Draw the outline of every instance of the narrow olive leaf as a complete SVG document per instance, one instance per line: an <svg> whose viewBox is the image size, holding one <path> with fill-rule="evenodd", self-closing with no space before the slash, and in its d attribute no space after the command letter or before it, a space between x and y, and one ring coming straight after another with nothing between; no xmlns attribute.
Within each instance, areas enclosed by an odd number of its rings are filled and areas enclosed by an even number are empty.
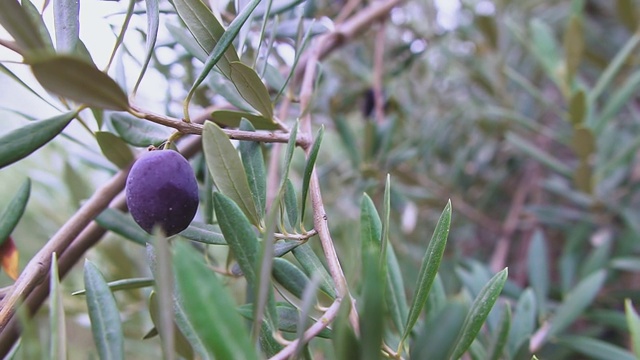
<svg viewBox="0 0 640 360"><path fill-rule="evenodd" d="M531 34L531 48L534 55L541 64L542 64L547 76L552 79L557 81L557 67L560 62L560 56L554 33L550 26L538 18L535 18L529 22L529 30Z"/></svg>
<svg viewBox="0 0 640 360"><path fill-rule="evenodd" d="M404 282L399 263L391 243L389 241L387 248L387 288L385 292L385 297L387 304L387 309L389 313L397 332L399 333L403 330L405 319L407 319L409 311L406 298ZM438 278L436 278L431 293L437 288L438 282ZM432 308L427 305L427 309L431 310Z"/></svg>
<svg viewBox="0 0 640 360"><path fill-rule="evenodd" d="M327 295L332 298L336 298L336 291L332 279L324 265L308 243L301 244L303 245L298 246L292 250L293 255L300 264L308 276L312 276L316 273L320 273L322 280L320 284L320 289Z"/></svg>
<svg viewBox="0 0 640 360"><path fill-rule="evenodd" d="M501 316L496 329L494 332L495 334L490 346L487 359L492 360L498 360L506 357L502 355L505 353L506 347L508 340L510 331L511 319L511 308L508 303L504 303L502 307Z"/></svg>
<svg viewBox="0 0 640 360"><path fill-rule="evenodd" d="M620 360L633 360L638 358L628 351L610 343L592 337L582 336L575 336L567 335L559 338L558 343L586 356L591 359L609 360L613 359Z"/></svg>
<svg viewBox="0 0 640 360"><path fill-rule="evenodd" d="M0 72L2 72L8 76L31 93L49 105L54 108L58 108L53 104L48 100L34 90L28 85L19 77L4 65L0 62Z"/></svg>
<svg viewBox="0 0 640 360"><path fill-rule="evenodd" d="M482 289L472 304L461 330L456 346L452 352L451 358L458 359L467 351L477 336L502 290L507 279L508 270L505 268L493 277Z"/></svg>
<svg viewBox="0 0 640 360"><path fill-rule="evenodd" d="M164 142L171 134L171 130L164 126L144 120L135 117L126 113L112 113L110 116L111 122L115 131L120 137L123 140L130 145L138 147L147 147L151 145L158 146Z"/></svg>
<svg viewBox="0 0 640 360"><path fill-rule="evenodd" d="M565 65L567 83L571 84L577 72L583 56L585 46L584 41L583 25L582 18L574 14L569 18L569 23L565 32L564 37Z"/></svg>
<svg viewBox="0 0 640 360"><path fill-rule="evenodd" d="M257 5L262 1L260 0L252 0L238 15L219 39L205 62L204 66L191 88L184 103L184 109L185 117L188 117L188 106L193 95L198 87L206 78L213 68L226 53L231 46L233 41L236 37L244 24ZM189 0L195 2L199 0ZM237 59L233 61L240 61Z"/></svg>
<svg viewBox="0 0 640 360"><path fill-rule="evenodd" d="M308 155L303 174L302 191L302 195L300 217L300 222L304 221L307 194L308 194L310 180L313 172L319 151L322 141L324 133L324 125L318 131L314 140L314 142Z"/></svg>
<svg viewBox="0 0 640 360"><path fill-rule="evenodd" d="M449 231L451 219L451 203L449 200L439 219L430 242L424 255L416 284L416 289L403 332L398 349L402 348L402 343L406 340L418 319L426 301L435 278L443 256Z"/></svg>
<svg viewBox="0 0 640 360"><path fill-rule="evenodd" d="M203 49L197 42L192 35L188 34L186 29L172 24L170 23L166 23L166 26L175 41L179 44L191 55L202 63L206 62L207 54Z"/></svg>
<svg viewBox="0 0 640 360"><path fill-rule="evenodd" d="M254 334L253 339L259 339L260 343L263 344L262 348L266 355L270 357L279 352L284 347L278 342L277 342L273 335L278 326L278 317L272 282L272 273L275 248L274 243L276 226L281 198L277 197L274 201L273 206L266 217L264 231L261 244L259 246L258 262L254 266L257 272L258 278L253 288L253 294L255 294L254 320L256 319L252 333ZM260 320L267 320L263 324Z"/></svg>
<svg viewBox="0 0 640 360"><path fill-rule="evenodd" d="M633 53L640 41L640 33L636 32L627 42L623 47L608 64L608 65L604 71L600 76L589 94L589 102L594 103L598 98L611 84L620 70L621 70L629 57ZM603 129L594 129L598 132Z"/></svg>
<svg viewBox="0 0 640 360"><path fill-rule="evenodd" d="M547 334L546 339L552 338L559 334L574 322L593 301L603 285L607 275L606 270L599 270L586 277L575 286L567 295L559 307L556 309L554 317L550 321L550 326Z"/></svg>
<svg viewBox="0 0 640 360"><path fill-rule="evenodd" d="M50 359L55 360L67 360L67 347L66 349L67 340L65 322L65 315L64 311L62 291L60 287L60 282L58 270L57 254L54 252L51 257L50 278L50 327L51 331L50 342Z"/></svg>
<svg viewBox="0 0 640 360"><path fill-rule="evenodd" d="M251 114L255 114L255 112L251 106L244 100L235 87L224 75L216 71L212 71L207 78L207 82L206 85L216 94L223 98L237 109ZM264 119L267 123L272 121ZM261 118L263 117L259 115L254 115Z"/></svg>
<svg viewBox="0 0 640 360"><path fill-rule="evenodd" d="M293 156L296 146L297 138L297 134L299 126L299 122L297 121L294 126L291 130L287 147L285 154L283 168L283 173L281 174L282 180L279 189L279 193L283 194L285 190L286 182L289 176L289 172Z"/></svg>
<svg viewBox="0 0 640 360"><path fill-rule="evenodd" d="M264 217L266 206L266 177L265 162L260 142L250 141L240 141L238 146L252 196L256 206L256 210L260 218ZM253 126L248 120L241 120L239 129L245 131L255 131Z"/></svg>
<svg viewBox="0 0 640 360"><path fill-rule="evenodd" d="M174 302L174 320L178 329L185 337L199 357L205 360L215 359L212 353L211 355L206 348L201 334L197 332L188 318L183 305L177 297Z"/></svg>
<svg viewBox="0 0 640 360"><path fill-rule="evenodd" d="M241 62L238 61L230 63L230 79L242 97L246 101L263 116L270 120L273 118L273 105L272 105L268 90L254 69Z"/></svg>
<svg viewBox="0 0 640 360"><path fill-rule="evenodd" d="M627 323L629 330L630 334L631 346L636 358L640 358L640 317L634 308L632 303L630 299L625 299L625 311Z"/></svg>
<svg viewBox="0 0 640 360"><path fill-rule="evenodd" d="M300 41L296 40L296 44L295 46L296 52L289 72L286 78L279 89L279 90L275 97L273 102L276 103L282 94L285 90L294 74L297 68L297 65L311 37L313 26L309 26L306 32ZM301 32L304 21L303 17L300 15L298 31Z"/></svg>
<svg viewBox="0 0 640 360"><path fill-rule="evenodd" d="M349 316L351 309L351 302L346 299L344 299L341 303L336 319L333 324L332 333L333 331L332 341L335 357L336 360L343 360L362 359L361 354L360 343L353 329L349 323Z"/></svg>
<svg viewBox="0 0 640 360"><path fill-rule="evenodd" d="M300 309L299 323L297 325L296 339L298 342L291 357L295 359L298 358L303 348L304 331L308 327L309 319L309 314L317 302L317 292L321 279L319 274L314 274L304 290L301 298L302 302Z"/></svg>
<svg viewBox="0 0 640 360"><path fill-rule="evenodd" d="M172 322L174 338L175 349L177 353L186 359L194 359L194 351L188 341L173 322ZM149 297L148 304L149 302L149 312L152 322L154 325L155 333L162 337L163 332L158 330L161 326L160 321L162 314L157 296L155 291L152 291ZM165 359L169 359L173 358L173 355L165 354ZM164 344L164 339L162 341Z"/></svg>
<svg viewBox="0 0 640 360"><path fill-rule="evenodd" d="M86 259L84 267L84 283L86 290L86 299L93 336L100 359L124 359L124 339L122 325L115 299L100 271L90 262Z"/></svg>
<svg viewBox="0 0 640 360"><path fill-rule="evenodd" d="M124 279L108 282L107 285L112 292L150 287L154 285L154 278L130 278L128 279ZM70 295L74 296L79 295L84 295L86 292L86 290L77 290Z"/></svg>
<svg viewBox="0 0 640 360"><path fill-rule="evenodd" d="M38 29L25 9L20 5L18 1L12 0L4 0L0 2L0 25L13 37L21 51L26 52L21 55L27 57L36 53L44 51L46 47L45 43L37 29Z"/></svg>
<svg viewBox="0 0 640 360"><path fill-rule="evenodd" d="M131 18L133 14L136 1L134 0L129 1L129 2L123 22L117 37L106 68L108 69L110 68L117 53L119 48L123 42L125 34L126 34ZM118 82L121 86L125 87L126 83L117 77ZM122 54L119 59L122 60ZM118 64L122 66L122 63ZM121 72L124 73L124 71Z"/></svg>
<svg viewBox="0 0 640 360"><path fill-rule="evenodd" d="M362 261L364 265L363 274L362 294L360 300L359 315L360 323L362 359L379 359L385 326L385 317L379 315L384 313L385 309L384 302L384 292L385 286L381 286L381 282L386 280L381 268L379 260L380 254L380 245L378 239L372 239L372 241L377 243L377 247L373 246L369 246L362 255Z"/></svg>
<svg viewBox="0 0 640 360"><path fill-rule="evenodd" d="M298 209L297 198L294 186L290 179L287 179L285 186L284 193L284 203L287 217L292 228L296 227L298 219Z"/></svg>
<svg viewBox="0 0 640 360"><path fill-rule="evenodd" d="M309 277L301 270L296 266L287 260L282 258L275 258L273 264L273 275L274 279L288 291L295 296L301 299L305 288L306 288L310 281Z"/></svg>
<svg viewBox="0 0 640 360"><path fill-rule="evenodd" d="M146 243L151 242L152 237L138 225L135 222L131 216L113 208L107 208L95 218L95 221L102 227L136 243L144 246Z"/></svg>
<svg viewBox="0 0 640 360"><path fill-rule="evenodd" d="M154 53L155 44L157 39L159 23L159 11L158 0L145 0L146 8L147 20L146 49L146 53L139 76L133 88L132 93L135 94L143 78L147 68Z"/></svg>
<svg viewBox="0 0 640 360"><path fill-rule="evenodd" d="M200 0L174 0L173 4L179 16L192 34L200 46L207 54L211 53L220 41L225 32L224 28L206 5ZM217 64L220 71L228 78L230 78L230 68L229 64L234 61L240 61L237 52L230 43L225 47L225 51L221 53L221 61Z"/></svg>
<svg viewBox="0 0 640 360"><path fill-rule="evenodd" d="M355 168L359 168L361 160L361 155L357 145L359 143L354 133L348 124L345 118L337 115L334 119L334 124L339 136L341 141L347 152L349 158L354 169Z"/></svg>
<svg viewBox="0 0 640 360"><path fill-rule="evenodd" d="M574 126L578 126L584 123L587 112L587 98L583 90L579 90L574 93L570 100L569 109L570 121Z"/></svg>
<svg viewBox="0 0 640 360"><path fill-rule="evenodd" d="M53 0L54 25L56 42L56 48L59 53L74 53L79 40L79 0Z"/></svg>
<svg viewBox="0 0 640 360"><path fill-rule="evenodd" d="M14 130L0 137L0 169L19 160L27 156L51 140L65 128L78 113L73 111L49 119L35 122Z"/></svg>
<svg viewBox="0 0 640 360"><path fill-rule="evenodd" d="M516 353L529 338L533 333L537 324L535 294L531 288L527 288L520 296L516 305L509 335L508 346L508 350L511 358L515 357Z"/></svg>
<svg viewBox="0 0 640 360"><path fill-rule="evenodd" d="M53 53L54 51L53 43L48 29L41 13L30 0L21 0L22 6L23 8L36 26L36 30L40 33L40 38L44 41L46 53Z"/></svg>
<svg viewBox="0 0 640 360"><path fill-rule="evenodd" d="M258 215L253 200L244 168L238 152L224 132L214 123L207 121L204 126L202 138L204 155L206 160L207 166L215 184L219 191L234 201L254 225L258 225L260 217Z"/></svg>
<svg viewBox="0 0 640 360"><path fill-rule="evenodd" d="M56 94L86 105L106 109L125 111L129 108L128 98L118 84L106 74L91 64L77 58L65 55L40 57L30 62L31 68L36 78L44 88Z"/></svg>
<svg viewBox="0 0 640 360"><path fill-rule="evenodd" d="M305 0L273 0L270 10L268 13L269 18L287 11L291 9L304 1ZM268 8L267 4L263 3L259 6L258 6L252 15L252 19L261 19L266 13L267 8Z"/></svg>
<svg viewBox="0 0 640 360"><path fill-rule="evenodd" d="M410 354L410 359L450 359L446 356L451 352L461 328L468 310L467 306L459 301L454 300L447 302L441 310L431 316L422 326L411 345Z"/></svg>
<svg viewBox="0 0 640 360"><path fill-rule="evenodd" d="M361 245L362 265L363 275L366 265L365 256L368 256L372 253L380 254L380 242L382 226L378 213L373 202L369 196L365 193L362 198L360 208L360 235Z"/></svg>
<svg viewBox="0 0 640 360"><path fill-rule="evenodd" d="M636 71L631 75L629 76L621 86L617 86L608 99L607 99L603 109L599 116L595 121L595 130L603 129L606 124L615 117L622 108L629 103L629 99L636 94L640 85L640 71Z"/></svg>
<svg viewBox="0 0 640 360"><path fill-rule="evenodd" d="M391 210L390 206L391 190L390 175L387 174L384 193L383 198L383 215L382 219L381 242L380 263L382 267L383 275L384 273L386 277L387 269L387 256L386 254L389 243L390 212Z"/></svg>
<svg viewBox="0 0 640 360"><path fill-rule="evenodd" d="M188 319L194 330L202 340L201 344L216 358L223 359L259 359L255 348L250 340L241 317L235 310L235 305L227 290L220 282L215 274L209 270L200 257L185 243L180 242L175 244L174 267L176 274L176 281L182 303Z"/></svg>
<svg viewBox="0 0 640 360"><path fill-rule="evenodd" d="M31 185L31 181L28 177L20 187L15 194L6 208L2 212L0 215L0 245L2 245L8 238L16 227L26 208L26 206L30 196Z"/></svg>
<svg viewBox="0 0 640 360"><path fill-rule="evenodd" d="M190 240L207 244L212 245L225 245L227 244L225 240L218 227L211 225L198 222L192 222L188 227L188 228L179 233L180 236Z"/></svg>
<svg viewBox="0 0 640 360"><path fill-rule="evenodd" d="M549 269L550 265L548 257L549 253L544 235L540 229L537 229L532 236L528 252L528 259L527 263L528 267L529 281L536 297L536 303L538 307L538 312L542 318L546 315L547 298L550 286L550 278Z"/></svg>
<svg viewBox="0 0 640 360"><path fill-rule="evenodd" d="M157 296L158 307L160 311L158 322L155 324L162 340L161 348L165 359L171 358L176 351L175 346L176 334L173 319L174 277L172 267L171 255L168 241L157 226L152 233L154 233L153 250L157 264L152 274L155 280L154 286ZM147 248L148 251L152 250Z"/></svg>
<svg viewBox="0 0 640 360"><path fill-rule="evenodd" d="M529 141L512 132L508 132L506 135L506 140L511 144L527 155L553 170L566 177L570 177L573 173L569 167L553 156L537 147Z"/></svg>
<svg viewBox="0 0 640 360"><path fill-rule="evenodd" d="M214 193L214 207L221 231L225 238L246 279L249 286L254 289L258 276L256 273L256 265L258 262L259 245L258 240L251 224L247 218L235 202L225 195L221 193Z"/></svg>
<svg viewBox="0 0 640 360"><path fill-rule="evenodd" d="M73 167L69 162L65 162L63 172L63 180L66 186L70 193L70 199L74 207L79 207L84 200L89 198L92 194L92 189L84 178Z"/></svg>
<svg viewBox="0 0 640 360"><path fill-rule="evenodd" d="M97 131L95 134L96 139L103 153L107 159L120 168L125 168L129 166L134 159L133 153L124 140L109 132Z"/></svg>

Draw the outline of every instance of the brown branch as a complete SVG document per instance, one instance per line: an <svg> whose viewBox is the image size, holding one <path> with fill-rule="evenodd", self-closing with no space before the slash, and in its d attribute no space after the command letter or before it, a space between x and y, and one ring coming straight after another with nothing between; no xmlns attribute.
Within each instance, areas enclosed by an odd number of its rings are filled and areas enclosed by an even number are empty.
<svg viewBox="0 0 640 360"><path fill-rule="evenodd" d="M132 114L138 117L169 127L173 128L184 134L202 135L203 125L196 122L187 122L180 119L170 117L163 115L157 114L132 106ZM229 129L222 129L229 138L235 140L244 140L268 143L287 143L289 140L289 135L285 133L259 132L255 132ZM309 141L303 136L298 137L297 144L303 148L307 148Z"/></svg>
<svg viewBox="0 0 640 360"><path fill-rule="evenodd" d="M325 328L330 324L337 315L339 311L342 299L337 297L320 319L319 319L303 333L302 344L305 344L316 336ZM299 339L291 342L283 349L271 358L269 360L281 360L288 359L295 351L298 346Z"/></svg>

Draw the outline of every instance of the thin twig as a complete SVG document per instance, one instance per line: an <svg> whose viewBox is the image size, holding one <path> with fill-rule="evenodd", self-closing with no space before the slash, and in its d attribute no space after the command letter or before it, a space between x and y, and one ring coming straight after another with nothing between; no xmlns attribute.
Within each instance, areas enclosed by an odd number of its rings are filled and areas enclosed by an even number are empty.
<svg viewBox="0 0 640 360"><path fill-rule="evenodd" d="M320 318L304 332L302 339L303 344L307 343L321 332L325 328L330 324L337 315L341 304L342 299L337 297L334 301L321 318ZM299 339L291 342L283 349L271 358L269 360L281 360L288 359L295 351L298 345Z"/></svg>
<svg viewBox="0 0 640 360"><path fill-rule="evenodd" d="M382 19L376 31L376 34L374 52L373 84L374 112L376 120L379 125L383 123L385 118L384 107L383 81L384 73L384 61L385 35L385 23Z"/></svg>

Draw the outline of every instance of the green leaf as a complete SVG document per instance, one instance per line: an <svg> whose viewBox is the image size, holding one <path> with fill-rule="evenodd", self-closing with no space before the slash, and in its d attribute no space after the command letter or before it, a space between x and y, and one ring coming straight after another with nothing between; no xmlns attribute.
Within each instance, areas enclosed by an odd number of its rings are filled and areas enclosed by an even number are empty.
<svg viewBox="0 0 640 360"><path fill-rule="evenodd" d="M125 111L129 108L128 97L114 80L91 64L77 58L66 55L40 57L30 62L31 68L36 78L44 88L56 94L86 105L106 109Z"/></svg>
<svg viewBox="0 0 640 360"><path fill-rule="evenodd" d="M466 317L459 336L456 346L453 351L451 357L456 359L461 358L470 346L477 336L501 292L507 279L508 272L506 268L493 277L482 289L474 301Z"/></svg>
<svg viewBox="0 0 640 360"><path fill-rule="evenodd" d="M50 359L55 360L67 360L67 339L65 323L65 315L64 311L62 291L60 287L60 280L58 270L57 254L54 252L51 257L50 278L50 327L51 331L50 342Z"/></svg>
<svg viewBox="0 0 640 360"><path fill-rule="evenodd" d="M195 91L208 75L216 64L221 60L231 46L233 41L252 12L261 0L252 0L236 17L225 32L221 36L205 62L204 66L191 88L184 103L185 116L187 116L189 103ZM190 2L196 2L199 0L190 0ZM233 61L240 61L237 59ZM232 62L227 59L227 61ZM182 0L177 1L181 2Z"/></svg>
<svg viewBox="0 0 640 360"><path fill-rule="evenodd" d="M585 44L584 43L584 38L582 18L574 14L570 17L568 26L564 35L565 65L567 83L571 84L577 72L583 56Z"/></svg>
<svg viewBox="0 0 640 360"><path fill-rule="evenodd" d="M0 137L0 169L19 160L27 156L51 140L62 131L77 114L76 110L45 120L34 122L10 132Z"/></svg>
<svg viewBox="0 0 640 360"><path fill-rule="evenodd" d="M607 274L605 270L601 270L591 274L578 283L567 295L555 312L555 316L550 321L550 326L548 330L546 339L551 338L559 334L574 322L593 301L604 283Z"/></svg>
<svg viewBox="0 0 640 360"><path fill-rule="evenodd" d="M96 139L102 151L106 158L121 169L129 166L134 159L134 156L131 150L123 140L110 132L98 131L95 133Z"/></svg>
<svg viewBox="0 0 640 360"><path fill-rule="evenodd" d="M64 166L63 175L63 179L66 186L70 193L72 202L75 207L80 205L84 200L89 198L92 194L92 190L85 179L68 163L70 162L65 162Z"/></svg>
<svg viewBox="0 0 640 360"><path fill-rule="evenodd" d="M451 301L446 304L442 310L425 322L411 346L410 359L450 359L446 356L451 352L464 321L467 311L467 307L459 301Z"/></svg>
<svg viewBox="0 0 640 360"><path fill-rule="evenodd" d="M546 241L544 235L541 230L537 229L534 233L531 239L528 251L528 264L529 283L533 290L536 298L536 302L540 316L544 317L546 313L546 303L550 285L550 280L549 269L550 265L548 257L548 251Z"/></svg>
<svg viewBox="0 0 640 360"><path fill-rule="evenodd" d="M218 123L226 125L230 127L237 128L240 126L242 119L247 119L257 130L274 130L279 129L278 125L271 120L262 116L242 111L228 110L216 110L211 115L214 120Z"/></svg>
<svg viewBox="0 0 640 360"><path fill-rule="evenodd" d="M107 208L95 218L95 221L102 227L132 241L144 246L147 243L151 242L152 237L145 231L137 225L131 216L113 208Z"/></svg>
<svg viewBox="0 0 640 360"><path fill-rule="evenodd" d="M617 86L605 103L602 112L595 121L595 129L596 131L604 129L605 125L615 118L615 117L625 105L629 104L629 99L636 94L640 85L640 71L636 71L627 78L623 85Z"/></svg>
<svg viewBox="0 0 640 360"><path fill-rule="evenodd" d="M209 353L205 346L203 337L208 334L201 334L197 332L187 317L183 305L177 297L174 303L174 320L178 328L191 345L194 351L198 354L200 358L207 360L215 359L213 355Z"/></svg>
<svg viewBox="0 0 640 360"><path fill-rule="evenodd" d="M54 108L56 108L56 106L54 105L48 100L34 90L28 85L19 77L8 68L0 62L0 72L3 72L13 80L30 92L30 93L34 95L49 105Z"/></svg>
<svg viewBox="0 0 640 360"><path fill-rule="evenodd" d="M560 62L560 55L553 31L548 24L537 18L535 18L529 22L529 30L531 34L531 45L533 54L542 65L548 77L557 81L557 75L556 73L558 65Z"/></svg>
<svg viewBox="0 0 640 360"><path fill-rule="evenodd" d="M79 40L79 0L54 0L53 5L54 23L56 43L56 48L59 53L71 53L76 52L76 47Z"/></svg>
<svg viewBox="0 0 640 360"><path fill-rule="evenodd" d="M589 94L589 102L593 104L612 83L618 73L623 67L640 42L640 33L636 32L619 51L615 56L608 64L606 68L600 76ZM593 129L597 132L599 132L603 129L596 127ZM596 124L590 123L589 125L593 126ZM594 121L596 119L590 119ZM601 127L604 124L600 124Z"/></svg>
<svg viewBox="0 0 640 360"><path fill-rule="evenodd" d="M416 284L414 298L411 305L405 327L401 339L399 348L402 348L402 343L406 340L418 319L426 301L435 278L443 256L449 231L451 219L451 203L449 200L439 219L422 261L421 266Z"/></svg>
<svg viewBox="0 0 640 360"><path fill-rule="evenodd" d="M505 303L502 307L501 317L496 330L495 331L495 336L492 340L491 345L489 349L489 355L486 359L493 360L498 360L504 358L505 349L508 339L510 330L511 320L511 309L509 304Z"/></svg>
<svg viewBox="0 0 640 360"><path fill-rule="evenodd" d="M289 223L293 229L297 226L298 216L298 211L297 198L295 190L293 184L289 178L285 183L284 198L284 203Z"/></svg>
<svg viewBox="0 0 640 360"><path fill-rule="evenodd" d="M236 149L227 136L218 126L208 120L204 125L202 138L203 146L203 150L208 168L219 191L234 201L254 225L258 225L260 220L252 197L244 167Z"/></svg>
<svg viewBox="0 0 640 360"><path fill-rule="evenodd" d="M19 48L25 52L22 56L29 57L37 53L41 53L47 50L46 44L37 30L38 28L26 10L15 0L4 0L0 2L0 24L15 40Z"/></svg>
<svg viewBox="0 0 640 360"><path fill-rule="evenodd" d="M203 50L209 55L221 40L225 32L224 28L218 21L209 8L200 0L174 0L173 4L179 16L193 35ZM218 63L218 67L223 74L229 79L231 70L229 64L235 61L239 61L238 54L229 41L224 50L220 54L221 61ZM208 73L214 64L213 63L207 72Z"/></svg>
<svg viewBox="0 0 640 360"><path fill-rule="evenodd" d="M215 274L207 268L200 257L186 244L181 242L175 244L174 266L176 273L176 280L185 312L194 330L202 338L202 343L211 354L220 359L258 359L258 354L250 340L241 317L235 310L235 305L227 290L220 282Z"/></svg>
<svg viewBox="0 0 640 360"><path fill-rule="evenodd" d="M385 286L380 286L386 279L382 271L379 260L380 256L380 244L379 237L370 239L371 243L363 246L362 260L363 266L363 278L362 291L359 303L359 321L361 336L361 343L362 359L373 359L380 358L380 354L385 326L385 320L384 316L379 316L385 312L384 300L384 292ZM371 244L376 242L377 246ZM367 234L366 229L363 233ZM368 233L370 236L374 233Z"/></svg>
<svg viewBox="0 0 640 360"><path fill-rule="evenodd" d="M179 44L184 47L188 54L189 54L204 64L205 60L206 62L207 54L197 42L191 34L187 33L187 30L181 27L174 25L170 23L166 23L166 27L171 35L176 41Z"/></svg>
<svg viewBox="0 0 640 360"><path fill-rule="evenodd" d="M86 299L93 336L100 359L124 359L124 342L123 331L119 313L113 294L111 293L103 276L97 268L90 262L86 259L84 267L84 283L86 290Z"/></svg>
<svg viewBox="0 0 640 360"><path fill-rule="evenodd" d="M287 260L282 258L275 258L273 264L273 278L279 283L288 291L300 299L301 299L305 288L310 282L309 277L296 266Z"/></svg>
<svg viewBox="0 0 640 360"><path fill-rule="evenodd" d="M53 43L51 39L51 36L48 30L42 15L39 11L30 0L21 0L22 6L23 8L36 26L36 28L40 35L40 38L44 41L45 47L46 52L53 53L54 51Z"/></svg>
<svg viewBox="0 0 640 360"><path fill-rule="evenodd" d="M0 215L0 245L2 245L9 237L17 225L23 215L30 196L31 185L31 181L28 177L20 187L15 194L8 205Z"/></svg>
<svg viewBox="0 0 640 360"><path fill-rule="evenodd" d="M238 61L230 63L230 79L242 97L246 101L255 109L268 120L273 119L273 106L267 89L257 73L250 67Z"/></svg>
<svg viewBox="0 0 640 360"><path fill-rule="evenodd" d="M258 278L256 271L256 266L258 262L259 245L258 240L252 226L237 204L228 197L221 193L216 192L214 195L214 207L221 231L241 269L250 287L254 289Z"/></svg>
<svg viewBox="0 0 640 360"><path fill-rule="evenodd" d="M322 141L324 133L324 125L318 131L315 138L307 159L303 173L302 192L301 209L300 214L301 224L304 220L306 203L308 193L310 180L313 172L319 151Z"/></svg>
<svg viewBox="0 0 640 360"><path fill-rule="evenodd" d="M558 343L586 356L591 359L609 360L613 359L620 360L632 360L637 359L633 354L626 350L604 341L590 337L582 336L571 336L567 335L558 339Z"/></svg>
<svg viewBox="0 0 640 360"><path fill-rule="evenodd" d="M630 334L631 346L636 358L640 358L640 317L634 308L632 303L630 299L625 299L625 309L627 324Z"/></svg>
<svg viewBox="0 0 640 360"><path fill-rule="evenodd" d="M146 53L139 76L133 88L132 94L135 94L143 78L150 61L154 53L155 44L157 39L159 23L159 11L158 0L145 0L147 18L146 49Z"/></svg>
<svg viewBox="0 0 640 360"><path fill-rule="evenodd" d="M171 134L171 130L164 126L141 119L135 117L126 113L112 113L110 116L111 122L115 131L120 137L123 140L130 145L138 147L147 147L151 145L158 146L167 140Z"/></svg>
<svg viewBox="0 0 640 360"><path fill-rule="evenodd" d="M387 288L385 292L385 298L387 302L387 308L398 333L402 331L409 312L405 292L405 288L400 266L391 242L389 242L387 248L387 264L388 268L387 275ZM435 290L436 281L432 290Z"/></svg>
<svg viewBox="0 0 640 360"><path fill-rule="evenodd" d="M292 250L294 256L309 277L316 273L319 273L322 279L320 285L320 289L331 298L336 298L336 292L332 279L320 259L315 253L308 243L305 243Z"/></svg>
<svg viewBox="0 0 640 360"><path fill-rule="evenodd" d="M193 359L194 357L193 349L184 335L180 331L172 321L175 348L177 353L186 359ZM161 326L160 321L162 315L159 304L158 298L155 291L152 291L149 297L149 313L153 324L158 334L162 336L163 332L158 330ZM164 358L171 358L171 356L167 356Z"/></svg>
<svg viewBox="0 0 640 360"><path fill-rule="evenodd" d="M571 140L571 146L574 151L578 157L583 158L587 158L596 151L596 141L595 136L591 129L581 126L580 126L575 129L573 136Z"/></svg>
<svg viewBox="0 0 640 360"><path fill-rule="evenodd" d="M562 162L530 142L512 132L508 132L506 135L506 140L527 155L553 170L566 177L570 177L572 173L569 167Z"/></svg>
<svg viewBox="0 0 640 360"><path fill-rule="evenodd" d="M337 317L333 324L332 333L333 331L332 341L335 357L336 360L342 360L363 359L361 356L361 344L358 340L353 329L349 323L349 316L351 309L351 302L346 299L341 302Z"/></svg>
<svg viewBox="0 0 640 360"><path fill-rule="evenodd" d="M153 278L131 278L127 279L123 279L109 282L107 284L111 292L126 290L136 289L153 286L155 282ZM81 290L71 293L72 296L80 295L84 295L86 292L86 290Z"/></svg>
<svg viewBox="0 0 640 360"><path fill-rule="evenodd" d="M287 303L277 303L278 325L278 330L289 333L297 333L300 320L300 314L298 309ZM237 308L238 313L245 318L249 320L253 320L253 304L246 304ZM321 338L330 339L332 331L326 327L316 336Z"/></svg>
<svg viewBox="0 0 640 360"><path fill-rule="evenodd" d="M217 227L212 225L196 222L192 222L188 227L188 228L179 233L180 236L186 238L190 240L207 244L212 245L225 245L227 244L223 236Z"/></svg>
<svg viewBox="0 0 640 360"><path fill-rule="evenodd" d="M265 162L260 142L251 141L240 141L238 146L250 189L253 198L256 205L256 210L260 218L264 217L266 206L266 177ZM249 121L243 120L240 124L240 130L249 131L256 131Z"/></svg>
<svg viewBox="0 0 640 360"><path fill-rule="evenodd" d="M255 114L254 109L244 100L235 87L224 75L216 71L212 71L207 78L207 86L216 94L222 97L234 107L241 111L251 114L262 119L266 124L271 123L271 121L264 118L260 115ZM233 117L230 117L229 121L233 121ZM215 122L219 122L216 118ZM232 127L238 127L237 125ZM238 118L237 122L239 122ZM205 59L206 61L206 54Z"/></svg>

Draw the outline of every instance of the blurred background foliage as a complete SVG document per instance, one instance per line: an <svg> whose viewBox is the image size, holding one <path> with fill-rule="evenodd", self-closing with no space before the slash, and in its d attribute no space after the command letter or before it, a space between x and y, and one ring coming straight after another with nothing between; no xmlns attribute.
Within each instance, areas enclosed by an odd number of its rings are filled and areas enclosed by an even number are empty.
<svg viewBox="0 0 640 360"><path fill-rule="evenodd" d="M453 216L447 251L440 270L443 288L449 298L471 299L494 272L509 266L509 278L500 301L511 305L515 320L527 322L520 305L533 298L532 318L520 338L511 334L508 358L530 359L529 344L517 342L537 333L539 359L608 358L580 341L593 338L621 348L630 349L623 299L640 303L640 192L640 98L640 60L638 56L640 3L634 0L540 1L439 1L408 1L392 11L387 22L371 26L384 29L384 54L382 72L385 117L377 119L373 108L376 36L372 29L323 60L313 100L314 120L327 128L317 165L332 233L350 283L360 283L360 263L349 260L358 254L359 203L364 191L381 205L386 175L391 173L391 238L407 284L414 284L425 248L447 198L452 200ZM82 145L61 137L28 159L0 172L0 201L5 204L26 175L34 181L32 199L14 236L24 264L77 208L79 203L116 170L100 156L100 148L75 125L69 131ZM140 101L153 110L180 117L182 101L202 66L174 35L185 32L169 4L161 2L163 24L149 76L140 91ZM299 7L278 17L279 24L269 23L279 44L264 77L271 92L277 91L291 65L298 15L316 19L319 33L326 30L346 3L341 1L307 0ZM147 291L137 290L116 293L124 324L127 351L139 358L157 358L161 352L157 339L139 341L152 326L147 314ZM109 281L148 273L143 249L111 233L90 254ZM91 345L85 304L83 298L64 296L72 358L82 358ZM141 64L135 62L146 31L144 20L132 23L112 76L128 89ZM39 117L21 95L9 94L8 78L2 78L3 126L7 129L21 121L14 110ZM202 107L231 100L213 76L195 95L193 103ZM578 313L556 329L557 341L543 341L549 323L558 323L566 304L575 305ZM244 58L253 59L261 23L255 20L246 34ZM296 153L291 179L299 186L305 162L302 153ZM83 288L80 268L62 283L67 291ZM119 31L121 14L108 17L114 32ZM576 305L575 298L587 299L583 307ZM489 318L495 325L499 313ZM202 158L192 162L201 167Z"/></svg>

